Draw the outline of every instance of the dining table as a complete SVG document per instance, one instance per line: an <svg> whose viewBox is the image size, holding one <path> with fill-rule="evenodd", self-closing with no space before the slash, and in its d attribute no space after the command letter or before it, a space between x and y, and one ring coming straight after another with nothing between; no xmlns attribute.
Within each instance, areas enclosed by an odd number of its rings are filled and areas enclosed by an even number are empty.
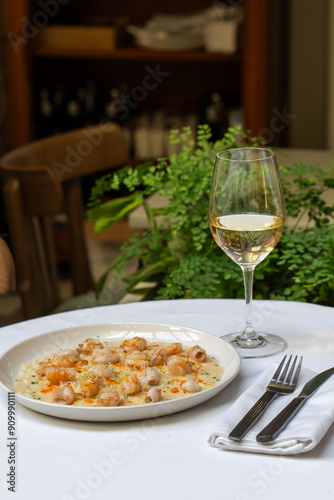
<svg viewBox="0 0 334 500"><path fill-rule="evenodd" d="M219 393L198 405L170 414L134 420L90 421L61 418L36 411L16 402L14 419L15 439L10 439L8 428L9 400L7 390L0 389L0 499L28 500L76 500L118 498L124 500L149 498L163 500L179 499L204 500L278 500L284 499L322 500L334 498L334 425L330 426L321 441L310 451L293 455L272 455L220 449L209 444L209 438L215 423L273 362L281 360L283 354L302 355L304 366L317 373L334 366L334 308L310 303L287 301L253 300L253 321L256 329L276 334L284 338L287 344L286 352L271 357L242 359L238 373ZM50 315L6 326L0 329L0 356L16 345L45 333L92 325L134 322L180 326L199 330L218 337L242 329L244 321L244 301L236 299L180 299L146 301L77 310ZM12 454L15 461L15 468L9 468Z"/></svg>

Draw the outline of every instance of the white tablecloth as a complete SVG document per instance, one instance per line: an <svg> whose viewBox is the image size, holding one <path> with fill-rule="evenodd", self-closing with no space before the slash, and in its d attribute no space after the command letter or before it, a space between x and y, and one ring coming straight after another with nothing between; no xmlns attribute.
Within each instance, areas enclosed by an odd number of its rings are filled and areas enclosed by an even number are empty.
<svg viewBox="0 0 334 500"><path fill-rule="evenodd" d="M332 426L321 443L312 451L303 455L290 457L279 457L218 450L209 446L207 442L213 423L260 374L272 360L281 360L282 354L268 358L243 360L240 373L227 388L214 398L195 408L158 419L119 423L91 423L63 420L37 413L17 404L16 414L17 454L16 475L16 493L9 492L6 475L9 471L7 439L7 393L0 390L0 499L27 500L73 500L118 498L125 500L146 498L208 500L274 500L289 499L318 500L334 498L334 439ZM175 324L197 328L217 335L237 330L243 325L244 311L243 300L178 300L127 304L65 313L37 319L2 328L0 332L0 353L31 336L66 327L94 323L136 321ZM334 309L302 303L285 302L255 301L253 307L255 327L283 336L289 343L287 353L304 355L304 365L315 371L321 371L334 365Z"/></svg>

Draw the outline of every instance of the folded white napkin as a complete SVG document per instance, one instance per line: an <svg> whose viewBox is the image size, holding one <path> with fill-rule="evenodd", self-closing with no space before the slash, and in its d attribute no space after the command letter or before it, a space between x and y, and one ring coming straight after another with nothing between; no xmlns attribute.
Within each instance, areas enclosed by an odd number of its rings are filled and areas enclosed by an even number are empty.
<svg viewBox="0 0 334 500"><path fill-rule="evenodd" d="M327 380L309 399L290 423L272 443L263 444L256 441L256 435L293 399L298 395L306 382L316 374L307 368L302 369L297 387L293 393L289 395L279 396L273 400L259 419L249 430L240 443L228 439L229 433L253 405L261 396L277 367L278 363L271 363L254 384L241 395L232 406L215 424L209 439L209 444L221 449L281 455L290 455L310 451L318 444L334 420L334 375Z"/></svg>

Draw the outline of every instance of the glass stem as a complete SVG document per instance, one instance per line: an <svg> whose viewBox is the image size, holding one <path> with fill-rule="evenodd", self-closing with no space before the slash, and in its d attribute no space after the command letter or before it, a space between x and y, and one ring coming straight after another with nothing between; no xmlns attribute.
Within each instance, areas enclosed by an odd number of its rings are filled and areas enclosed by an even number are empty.
<svg viewBox="0 0 334 500"><path fill-rule="evenodd" d="M243 275L244 279L245 299L245 315L246 323L244 331L241 337L249 339L256 337L256 334L253 328L252 321L252 304L253 286L254 266L242 266Z"/></svg>

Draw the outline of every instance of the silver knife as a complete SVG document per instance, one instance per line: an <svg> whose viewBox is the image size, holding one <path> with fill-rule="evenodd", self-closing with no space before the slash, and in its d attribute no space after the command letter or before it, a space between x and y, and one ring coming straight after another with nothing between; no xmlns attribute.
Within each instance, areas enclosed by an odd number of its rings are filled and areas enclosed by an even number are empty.
<svg viewBox="0 0 334 500"><path fill-rule="evenodd" d="M299 411L305 403L327 379L333 375L334 371L334 367L333 367L317 375L307 382L298 396L291 401L256 437L256 440L261 443L268 443L274 440L280 434Z"/></svg>

